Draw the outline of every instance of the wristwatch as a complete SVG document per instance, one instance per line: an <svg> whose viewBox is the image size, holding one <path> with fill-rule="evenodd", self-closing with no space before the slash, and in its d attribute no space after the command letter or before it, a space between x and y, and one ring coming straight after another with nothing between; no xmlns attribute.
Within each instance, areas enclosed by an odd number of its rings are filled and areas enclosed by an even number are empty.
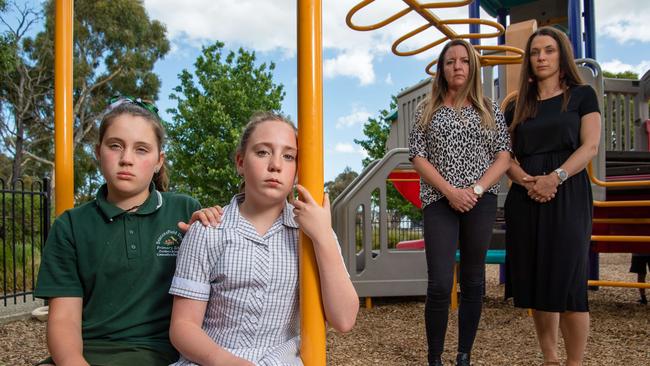
<svg viewBox="0 0 650 366"><path fill-rule="evenodd" d="M474 184L473 187L473 191L476 195L480 197L482 196L484 192L484 188L480 185L478 184Z"/></svg>
<svg viewBox="0 0 650 366"><path fill-rule="evenodd" d="M560 185L565 182L568 178L568 174L565 170L561 168L558 168L553 171L557 174L557 175L560 181Z"/></svg>

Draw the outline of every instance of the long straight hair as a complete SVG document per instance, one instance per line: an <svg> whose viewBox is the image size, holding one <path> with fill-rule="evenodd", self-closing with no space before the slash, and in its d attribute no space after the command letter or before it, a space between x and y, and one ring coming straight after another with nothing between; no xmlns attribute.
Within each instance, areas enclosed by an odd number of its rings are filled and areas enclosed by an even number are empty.
<svg viewBox="0 0 650 366"><path fill-rule="evenodd" d="M424 109L420 123L423 127L428 124L433 116L444 104L444 99L449 90L448 84L444 74L444 66L446 59L446 54L451 47L456 46L463 46L467 50L469 61L469 75L466 83L458 93L453 103L454 109L460 109L465 101L469 100L473 107L477 110L480 117L482 126L489 129L494 129L496 124L492 106L490 100L483 96L483 90L480 79L480 62L477 54L473 47L466 41L458 39L447 42L440 54L436 67L436 74L432 84L430 96L421 103Z"/></svg>
<svg viewBox="0 0 650 366"><path fill-rule="evenodd" d="M552 27L542 27L533 33L529 38L526 45L525 52L520 75L520 83L514 115L513 121L510 127L511 133L515 130L517 125L527 119L537 115L537 105L539 94L538 83L530 62L531 56L531 47L533 39L538 36L548 36L553 38L557 43L559 55L559 66L560 86L563 92L562 112L566 110L569 101L570 89L575 86L584 84L583 83L574 60L572 46L567 36L562 32Z"/></svg>

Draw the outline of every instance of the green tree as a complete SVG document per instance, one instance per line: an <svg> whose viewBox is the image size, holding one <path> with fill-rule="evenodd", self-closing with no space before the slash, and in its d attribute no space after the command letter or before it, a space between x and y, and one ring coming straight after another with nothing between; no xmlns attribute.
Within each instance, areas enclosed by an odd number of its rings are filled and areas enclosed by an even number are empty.
<svg viewBox="0 0 650 366"><path fill-rule="evenodd" d="M370 117L364 125L363 132L366 137L365 139L355 139L354 142L364 148L369 155L362 160L363 167L367 167L372 161L383 158L386 153L386 145L391 129L391 122L386 118L391 115L391 111L397 109L397 100L395 96L392 96L388 109L381 109L377 118ZM387 207L396 220L400 217L405 216L414 221L421 221L421 210L402 197L392 184L387 184Z"/></svg>
<svg viewBox="0 0 650 366"><path fill-rule="evenodd" d="M7 31L0 34L0 74L8 73L13 68L15 51L15 41L13 43L12 34ZM11 167L13 163L12 159L7 155L2 143L4 139L3 136L4 126L7 124L4 105L5 105L5 99L0 96L0 179L4 178L11 177ZM5 0L0 0L0 14L4 15L7 8L7 4Z"/></svg>
<svg viewBox="0 0 650 366"><path fill-rule="evenodd" d="M368 156L361 161L364 167L368 166L372 161L383 158L386 153L386 142L387 142L391 127L391 122L386 119L391 113L391 111L397 109L397 100L395 96L391 96L391 100L389 105L389 109L383 109L379 111L379 116L376 118L371 116L364 125L363 132L367 139L354 139L354 142L362 147L367 152Z"/></svg>
<svg viewBox="0 0 650 366"><path fill-rule="evenodd" d="M0 72L5 72L13 68L14 57L15 43L10 32L6 32L0 35ZM0 0L0 13L5 13L7 6L6 0Z"/></svg>
<svg viewBox="0 0 650 366"><path fill-rule="evenodd" d="M255 111L279 111L284 95L283 86L273 83L274 63L255 65L255 53L240 49L236 52L230 51L226 55L222 41L203 48L202 53L196 60L194 74L184 69L179 75L180 85L176 87L170 98L177 101L177 107L168 111L172 116L172 122L167 125L169 140L167 154L171 167L171 185L177 191L190 193L204 205L217 203L223 205L228 203L233 194L237 193L240 181L234 166L233 155L243 127Z"/></svg>
<svg viewBox="0 0 650 366"><path fill-rule="evenodd" d="M638 74L632 71L627 71L615 73L604 70L603 72L603 76L608 78L629 79L638 80L639 78Z"/></svg>
<svg viewBox="0 0 650 366"><path fill-rule="evenodd" d="M169 46L164 25L158 21L150 20L140 0L76 0L74 8L73 90L74 145L76 169L75 186L78 198L84 198L97 187L98 177L96 167L88 162L92 161L93 147L96 142L98 123L106 106L106 99L115 94L126 94L156 100L161 81L153 71L154 64L168 52ZM43 4L44 29L32 38L27 36L29 28L35 24L34 16L40 14L23 5L13 4L22 16L11 30L17 48L13 71L0 74L0 92L13 117L13 123L2 126L4 147L13 159L13 177L18 177L29 171L41 175L53 167L53 105L55 0L49 0Z"/></svg>
<svg viewBox="0 0 650 366"><path fill-rule="evenodd" d="M30 126L35 124L36 105L42 101L47 91L49 73L34 60L24 49L25 34L30 31L31 27L41 19L37 11L25 4L12 3L5 3L0 19L7 29L2 36L0 57L3 61L0 70L0 102L2 106L2 117L0 121L0 135L2 152L11 160L11 168L6 176L10 178L12 184L16 183L24 171L29 171L29 159L27 149L30 143ZM8 8L12 8L15 22L8 19L10 13L3 12Z"/></svg>
<svg viewBox="0 0 650 366"><path fill-rule="evenodd" d="M352 182L358 175L358 173L354 171L348 166L346 166L342 173L338 174L333 181L329 181L324 184L325 189L328 193L331 202L333 202Z"/></svg>

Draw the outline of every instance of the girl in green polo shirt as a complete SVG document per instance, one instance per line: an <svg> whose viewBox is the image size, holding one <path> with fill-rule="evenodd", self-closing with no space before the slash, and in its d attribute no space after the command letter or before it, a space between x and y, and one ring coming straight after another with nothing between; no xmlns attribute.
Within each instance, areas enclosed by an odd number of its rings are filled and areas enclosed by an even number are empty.
<svg viewBox="0 0 650 366"><path fill-rule="evenodd" d="M179 228L188 226L184 222L198 218L207 226L219 216L216 208L200 211L200 204L190 197L166 192L168 180L165 171L163 145L165 133L154 105L138 99L120 97L112 100L101 122L95 154L106 182L98 191L95 200L65 212L55 220L45 244L35 295L49 300L50 305L47 332L48 347L52 357L41 364L92 365L166 365L176 360L178 356L168 338L172 299L168 293L175 266L176 256L183 234Z"/></svg>

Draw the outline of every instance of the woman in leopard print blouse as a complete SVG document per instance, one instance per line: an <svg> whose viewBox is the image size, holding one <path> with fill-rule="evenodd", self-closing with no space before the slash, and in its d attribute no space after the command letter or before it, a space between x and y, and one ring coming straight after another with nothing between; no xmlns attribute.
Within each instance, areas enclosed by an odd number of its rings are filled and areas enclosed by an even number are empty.
<svg viewBox="0 0 650 366"><path fill-rule="evenodd" d="M480 318L483 297L485 260L496 212L498 181L508 168L510 159L510 141L503 115L496 104L483 96L481 82L478 56L470 44L462 40L454 40L447 43L441 52L430 96L418 108L415 118L416 122L409 136L409 156L420 177L421 198L423 207L425 248L428 270L428 283L425 316L429 365L442 366L441 358L446 330L456 248L460 249L461 256L460 273L461 297L459 312L459 337L456 365L470 365L470 354Z"/></svg>

